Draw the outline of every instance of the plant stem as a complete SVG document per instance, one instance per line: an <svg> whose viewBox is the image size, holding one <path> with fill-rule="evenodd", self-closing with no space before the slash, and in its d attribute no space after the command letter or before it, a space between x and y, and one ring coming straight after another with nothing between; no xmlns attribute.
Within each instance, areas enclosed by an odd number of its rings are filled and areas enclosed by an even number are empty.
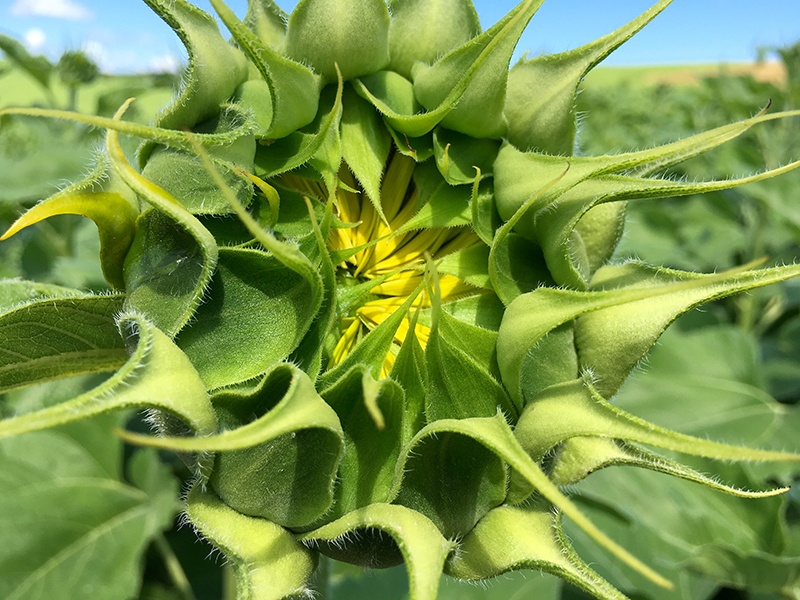
<svg viewBox="0 0 800 600"><path fill-rule="evenodd" d="M163 534L159 534L155 539L155 545L162 557L168 573L176 589L184 600L195 600L195 596L193 592L189 581L177 557Z"/></svg>

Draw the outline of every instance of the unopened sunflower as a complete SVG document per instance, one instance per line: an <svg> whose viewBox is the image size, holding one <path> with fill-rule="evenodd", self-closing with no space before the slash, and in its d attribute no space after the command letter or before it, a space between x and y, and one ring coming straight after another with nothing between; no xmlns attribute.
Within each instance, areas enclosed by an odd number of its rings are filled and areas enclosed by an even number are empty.
<svg viewBox="0 0 800 600"><path fill-rule="evenodd" d="M109 130L93 174L29 210L5 236L55 214L83 214L99 226L102 269L114 293L95 295L9 282L15 300L0 318L0 327L22 317L40 323L43 340L53 319L73 337L67 347L54 342L36 350L51 370L32 369L21 338L3 334L3 390L82 373L112 372L100 386L62 404L0 421L0 436L19 434L125 408L149 408L159 436L126 435L130 442L178 451L196 473L185 507L190 523L230 560L241 600L306 595L320 555L376 569L406 563L411 599L434 599L442 572L465 580L486 580L516 568L548 571L600 598L623 597L574 552L561 527L564 517L601 546L621 568L669 588L669 581L605 533L561 490L602 467L626 464L668 473L739 496L771 496L785 489L746 493L638 445L729 461L797 461L796 454L734 446L669 431L618 409L610 400L673 319L701 303L796 276L800 267L744 268L708 275L611 260L623 228L625 203L729 188L794 169L798 163L739 179L688 182L660 178L652 174L734 139L749 128L792 113L763 114L659 147L607 156L575 156L575 93L584 75L670 4L664 0L620 29L572 52L523 59L508 70L517 41L542 1L525 0L491 28L482 30L470 0L302 0L288 16L270 0L252 0L242 21L219 0L210 2L234 38L226 42L212 17L183 0L145 0L178 34L190 57L183 88L151 127L125 121L126 103L112 120L51 111L16 111L84 121ZM120 148L119 134L142 138L135 168Z"/></svg>

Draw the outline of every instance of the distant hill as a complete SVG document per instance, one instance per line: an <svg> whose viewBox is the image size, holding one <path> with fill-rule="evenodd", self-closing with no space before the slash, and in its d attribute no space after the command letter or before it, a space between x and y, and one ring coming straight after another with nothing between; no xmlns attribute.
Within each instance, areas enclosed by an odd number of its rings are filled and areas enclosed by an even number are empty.
<svg viewBox="0 0 800 600"><path fill-rule="evenodd" d="M585 78L586 86L599 87L624 83L647 85L690 85L695 84L708 77L733 76L751 76L757 80L780 84L786 80L786 70L783 63L775 61L734 64L667 65L620 67L597 67Z"/></svg>

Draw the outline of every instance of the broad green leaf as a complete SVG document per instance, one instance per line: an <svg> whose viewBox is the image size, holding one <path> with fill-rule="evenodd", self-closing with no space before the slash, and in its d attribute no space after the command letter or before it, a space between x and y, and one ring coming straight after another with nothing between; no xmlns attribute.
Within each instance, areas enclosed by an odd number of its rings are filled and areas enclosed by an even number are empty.
<svg viewBox="0 0 800 600"><path fill-rule="evenodd" d="M255 156L256 174L266 179L297 168L310 161L326 143L332 137L338 136L342 113L342 105L343 83L340 78L335 94L322 92L320 100L320 109L315 120L308 126L274 142L266 148L258 148Z"/></svg>
<svg viewBox="0 0 800 600"><path fill-rule="evenodd" d="M415 442L407 450L408 458L400 463L405 473L394 503L408 507L430 519L447 539L457 539L466 535L485 514L502 503L506 497L507 471L502 460L490 450L469 437L445 431L437 431L435 435L415 436Z"/></svg>
<svg viewBox="0 0 800 600"><path fill-rule="evenodd" d="M686 138L649 149L618 154L589 157L567 157L550 156L534 152L522 152L509 143L503 143L493 167L497 208L500 217L507 221L526 203L533 202L526 208L526 214L516 226L516 230L532 238L536 237L535 222L540 211L558 202L560 196L583 181L605 175L624 174L636 178L645 176L701 154L739 136L756 124L797 116L798 111L787 111L773 114L760 113L756 116L700 133ZM558 181L544 194L540 193L546 183ZM653 185L676 183L652 178ZM533 195L538 195L536 200L532 201Z"/></svg>
<svg viewBox="0 0 800 600"><path fill-rule="evenodd" d="M0 457L3 467L0 471L0 533L4 542L0 551L0 595L9 600L24 600L47 597L55 600L88 597L111 600L135 598L138 592L142 558L150 540L170 525L177 506L177 483L153 455L134 457L131 478L135 484L144 484L142 490L109 477L91 454L75 440L54 431L34 433L3 440L0 444ZM149 470L149 478L141 477Z"/></svg>
<svg viewBox="0 0 800 600"><path fill-rule="evenodd" d="M58 298L82 296L86 293L75 289L57 285L19 279L0 279L0 315L8 310L18 308L21 304L47 298Z"/></svg>
<svg viewBox="0 0 800 600"><path fill-rule="evenodd" d="M488 270L489 248L482 244L478 244L457 252L448 254L436 263L437 269L440 273L452 275L476 287L488 290L492 289L490 284Z"/></svg>
<svg viewBox="0 0 800 600"><path fill-rule="evenodd" d="M344 80L375 72L385 67L389 60L388 37L390 18L387 6L383 0L300 0L289 18L285 47L286 53L294 59L308 63L330 83L337 80L337 66Z"/></svg>
<svg viewBox="0 0 800 600"><path fill-rule="evenodd" d="M238 248L220 248L217 269L210 283L208 299L197 309L193 322L177 336L176 341L194 365L208 389L219 388L251 379L265 372L288 356L299 344L317 314L319 292L311 286L320 284L308 280L285 266L275 257L258 250ZM270 344L262 344L267 338Z"/></svg>
<svg viewBox="0 0 800 600"><path fill-rule="evenodd" d="M122 338L116 326L115 319L122 307L122 298L116 295L57 298L49 296L13 306L0 314L0 390L4 391L80 374L112 371L124 365L128 358Z"/></svg>
<svg viewBox="0 0 800 600"><path fill-rule="evenodd" d="M126 260L124 272L126 293L124 308L141 312L172 337L189 321L199 305L206 286L203 281L206 262L196 239L168 216L155 209L149 209L137 221L137 233ZM215 245L214 254L219 254Z"/></svg>
<svg viewBox="0 0 800 600"><path fill-rule="evenodd" d="M405 78L399 74L354 80L353 84L357 92L372 103L386 119L391 128L413 138L427 134L458 106L459 111L450 123L443 123L445 127L476 137L492 137L501 135L505 125L502 114L502 108L505 92L508 64L516 39L542 0L525 0L495 26L446 55L430 67L422 65L414 73L413 95L408 94L406 85L400 84ZM409 112L415 96L428 111L423 113ZM425 90L425 99L421 97L417 81L421 77L424 82L420 84ZM474 111L480 111L470 126L469 119ZM471 131L476 126L480 131ZM487 110L491 111L487 119Z"/></svg>
<svg viewBox="0 0 800 600"><path fill-rule="evenodd" d="M425 419L425 404L427 375L423 349L416 335L416 326L419 314L415 312L409 320L409 329L392 366L390 377L399 384L404 393L405 411L403 422L404 428L402 438L404 445L423 427Z"/></svg>
<svg viewBox="0 0 800 600"><path fill-rule="evenodd" d="M576 229L583 216L604 206L604 203L630 199L654 199L718 191L764 180L800 167L798 160L777 169L746 177L706 182L681 182L615 175L598 176L582 182L565 192L556 204L557 210L542 211L535 223L537 238L542 246L550 270L557 281L576 287L584 287L604 257L609 257L621 232L622 224L612 210L610 219L597 220L598 214L594 214L594 226L600 226L596 232L590 228ZM599 244L601 252L592 254L598 250Z"/></svg>
<svg viewBox="0 0 800 600"><path fill-rule="evenodd" d="M337 305L335 275L335 269L330 255L325 249L324 239L329 234L330 228L329 222L332 218L332 204L328 203L320 228L314 228L316 247L309 255L311 260L318 265L323 290L323 298L315 317L304 337L290 357L290 361L308 373L312 380L316 380L322 370L325 351L324 340L337 318Z"/></svg>
<svg viewBox="0 0 800 600"><path fill-rule="evenodd" d="M300 539L332 557L346 557L349 562L359 562L367 566L382 566L381 558L405 560L409 576L410 600L434 600L445 559L455 545L443 537L432 522L422 515L403 506L377 503L351 512L337 520L313 531L301 535ZM380 556L369 549L370 539L376 537L376 532L387 534L395 544L394 553L399 556ZM366 551L359 556L359 539L365 540Z"/></svg>
<svg viewBox="0 0 800 600"><path fill-rule="evenodd" d="M597 311L588 312L580 316L575 323L575 343L582 369L592 371L598 379L598 390L608 398L618 389L627 375L644 356L672 320L692 307L708 301L786 280L800 274L800 268L787 266L755 270L742 270L712 275L702 275L670 270L658 270L632 262L621 266L609 266L599 272L593 282L593 288L610 292L625 280L626 293L648 289L655 291L659 288L667 294L660 296L651 296L651 300L635 300ZM595 344L603 344L602 352Z"/></svg>
<svg viewBox="0 0 800 600"><path fill-rule="evenodd" d="M232 509L211 492L205 492L196 484L189 493L187 499L187 514L191 523L202 536L219 548L233 567L236 578L236 600L281 600L286 597L307 594L309 590L306 583L316 567L316 554L297 541L291 533L268 520L244 515Z"/></svg>
<svg viewBox="0 0 800 600"><path fill-rule="evenodd" d="M288 527L302 527L314 521L329 509L333 498L334 475L343 451L344 438L338 417L316 392L312 382L305 373L288 364L281 364L270 371L251 389L222 390L213 396L214 409L219 413L222 431L218 434L193 437L154 437L125 432L122 437L133 443L181 452L217 452L215 468L211 476L211 484L228 505L243 513L267 518Z"/></svg>
<svg viewBox="0 0 800 600"><path fill-rule="evenodd" d="M428 421L447 418L493 417L500 408L513 422L518 416L518 409L511 401L503 387L496 378L495 357L494 353L496 333L460 322L446 313L434 313L434 319L425 353L428 378L426 400L426 414Z"/></svg>
<svg viewBox="0 0 800 600"><path fill-rule="evenodd" d="M216 187L212 177L203 167L202 161L190 150L157 146L152 150L142 171L142 176L152 184L161 188L178 201L192 214L225 215L232 211L223 194ZM202 134L213 136L231 135L231 141L223 145L211 145L207 150L218 170L223 171L226 186L233 191L242 204L249 205L253 195L253 184L242 172L251 172L254 167L253 157L257 143L252 132L242 130L242 116L238 111L225 110L218 116L199 124L195 129Z"/></svg>
<svg viewBox="0 0 800 600"><path fill-rule="evenodd" d="M640 469L604 469L581 482L576 488L592 519L603 523L604 528L623 541L637 546L643 557L659 557L664 569L674 574L677 582L688 588L690 574L701 574L732 585L747 585L753 589L777 591L786 584L786 578L796 576L797 556L776 557L784 540L778 520L783 499L776 497L756 500L736 497L685 481ZM693 597L688 593L668 595L634 575L622 574L586 541L582 533L567 525L568 532L580 554L600 572L614 578L623 590L645 590L650 596L666 598ZM602 515L610 505L620 515L614 519ZM728 480L733 469L714 466Z"/></svg>
<svg viewBox="0 0 800 600"><path fill-rule="evenodd" d="M421 207L414 215L398 229L396 233L400 233L422 228L451 227L470 224L470 206L471 190L465 186L452 186L448 184L438 171L433 161L428 161L417 167L414 171L414 182L418 189Z"/></svg>
<svg viewBox="0 0 800 600"><path fill-rule="evenodd" d="M7 239L21 230L52 216L67 214L76 214L92 219L97 226L100 238L100 260L106 280L117 289L123 289L123 262L133 240L135 229L135 222L138 212L127 199L115 193L102 192L86 193L58 194L36 205L25 213L0 237L0 241Z"/></svg>
<svg viewBox="0 0 800 600"><path fill-rule="evenodd" d="M622 600L625 596L596 573L576 555L560 525L560 519L547 504L541 503L525 507L502 506L490 511L460 543L457 551L446 564L446 570L449 575L466 579L481 580L500 575L508 571L522 569L536 569L555 574L597 598Z"/></svg>
<svg viewBox="0 0 800 600"><path fill-rule="evenodd" d="M508 141L522 150L535 150L554 155L572 155L576 129L576 116L575 105L578 86L586 74L618 47L640 30L670 4L672 0L661 0L640 16L612 33L574 50L555 55L543 55L530 60L523 59L510 70L508 77L508 91L505 101L504 114L508 123Z"/></svg>
<svg viewBox="0 0 800 600"><path fill-rule="evenodd" d="M302 64L288 59L272 48L243 24L222 0L211 0L212 5L233 34L234 38L253 62L266 82L271 105L271 118L269 122L258 123L262 129L261 136L280 139L313 121L318 109L321 83L320 78ZM257 2L250 2L248 16L260 15L259 22L271 28L275 28L280 17L274 12L276 8L272 3L262 6ZM273 37L278 33L273 29Z"/></svg>
<svg viewBox="0 0 800 600"><path fill-rule="evenodd" d="M411 78L412 68L416 62L430 64L448 52L464 44L482 31L477 13L470 0L394 0L391 4L392 19L389 30L390 67L394 71L407 78Z"/></svg>
<svg viewBox="0 0 800 600"><path fill-rule="evenodd" d="M36 411L0 420L0 437L18 435L84 419L97 415L134 408L153 408L165 412L162 419L156 419L156 425L168 429L183 427L204 435L216 431L216 418L201 380L189 361L167 336L139 315L123 314L117 319L120 332L129 349L130 357L122 367L100 385L70 400ZM183 425L170 421L171 416L183 421Z"/></svg>

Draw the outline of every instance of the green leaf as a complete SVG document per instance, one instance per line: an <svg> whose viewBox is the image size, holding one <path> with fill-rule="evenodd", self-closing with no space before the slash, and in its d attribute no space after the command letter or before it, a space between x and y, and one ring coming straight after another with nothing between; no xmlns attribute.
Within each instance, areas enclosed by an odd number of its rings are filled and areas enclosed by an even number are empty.
<svg viewBox="0 0 800 600"><path fill-rule="evenodd" d="M122 180L155 208L158 214L153 214L147 224L139 230L125 264L125 274L127 294L125 309L141 310L156 319L156 324L170 335L175 335L191 318L200 302L216 265L218 254L217 242L207 229L174 198L161 188L143 177L131 167L120 146L118 132L109 129L106 140L111 163ZM163 288L176 284L177 294ZM179 298L168 302L162 301L165 295ZM114 118L118 119L128 106L124 105Z"/></svg>
<svg viewBox="0 0 800 600"><path fill-rule="evenodd" d="M0 237L0 241L7 239L21 230L52 216L67 214L76 214L92 219L97 226L100 238L100 260L106 280L117 289L123 289L123 262L133 240L135 229L135 222L138 212L127 199L116 193L100 192L81 192L69 194L58 194L47 199L30 209L14 222L8 230Z"/></svg>
<svg viewBox="0 0 800 600"><path fill-rule="evenodd" d="M215 215L230 214L231 208L223 194L217 188L210 174L203 168L202 161L190 150L158 146L153 149L142 171L142 176L152 184L161 188L178 201L192 214ZM198 139L203 139L200 135L217 136L232 136L231 142L221 145L209 145L208 151L218 169L223 170L226 186L233 191L242 204L249 205L253 195L253 186L250 180L242 175L242 171L251 172L254 167L253 157L255 153L256 141L251 131L242 131L243 115L237 110L225 110L218 116L202 123L194 128L199 132Z"/></svg>
<svg viewBox="0 0 800 600"><path fill-rule="evenodd" d="M299 344L317 314L319 291L313 288L319 282L309 281L284 265L275 257L257 250L237 248L220 248L217 269L211 281L208 298L197 310L194 321L181 332L176 339L178 345L185 352L200 375L208 389L215 389L248 380L260 375L287 357ZM255 346L261 348L256 352L252 351ZM261 344L268 338L269 344Z"/></svg>
<svg viewBox="0 0 800 600"><path fill-rule="evenodd" d="M800 461L800 454L730 445L702 438L685 435L653 424L628 413L613 405L600 396L590 383L579 380L549 387L527 405L515 429L515 433L520 443L534 460L539 461L553 448L560 443L576 436L595 436L637 442L691 455L726 460L751 461L780 461L795 462Z"/></svg>
<svg viewBox="0 0 800 600"><path fill-rule="evenodd" d="M16 279L0 279L0 314L10 309L17 308L20 304L48 298L56 298L82 296L84 292L74 289L57 285L26 280Z"/></svg>
<svg viewBox="0 0 800 600"><path fill-rule="evenodd" d="M375 72L385 67L389 60L388 37L390 18L386 3L382 0L300 0L289 18L285 49L287 54L295 60L308 63L329 82L337 80L337 66L345 80Z"/></svg>
<svg viewBox="0 0 800 600"><path fill-rule="evenodd" d="M635 294L635 290L660 290L667 293L650 299L634 300L598 311L586 312L575 323L575 341L581 368L593 372L598 379L598 388L604 396L609 397L618 389L627 375L644 356L671 321L691 308L705 302L754 289L791 278L800 274L800 268L791 266L754 270L736 270L713 275L702 275L663 269L654 269L631 261L625 265L607 267L598 272L592 284L594 289L613 294L622 283L627 293ZM602 343L602 350L593 344Z"/></svg>
<svg viewBox="0 0 800 600"><path fill-rule="evenodd" d="M504 112L508 125L508 141L521 150L535 150L554 155L572 155L576 129L576 116L575 105L578 86L586 74L607 56L641 29L670 4L672 0L661 0L640 16L612 33L579 48L561 54L540 56L530 60L521 60L510 71L508 77L508 89Z"/></svg>
<svg viewBox="0 0 800 600"><path fill-rule="evenodd" d="M338 136L342 110L342 102L343 84L341 80L334 94L327 93L324 89L320 100L320 109L315 120L308 126L276 141L264 149L258 148L255 156L256 174L266 179L299 167L310 161L331 138Z"/></svg>
<svg viewBox="0 0 800 600"><path fill-rule="evenodd" d="M380 218L386 221L381 200L381 182L385 165L389 156L391 139L379 116L372 106L353 91L352 87L348 85L344 90L341 132L342 156L364 190Z"/></svg>
<svg viewBox="0 0 800 600"><path fill-rule="evenodd" d="M135 483L144 483L141 476L145 468L151 470L150 485L139 489L108 477L91 454L75 440L56 432L40 432L2 440L0 444L0 457L3 467L0 471L0 530L4 543L0 551L0 594L10 600L22 600L45 597L57 600L84 597L112 600L136 597L140 583L140 567L145 550L153 537L171 524L177 502L177 483L153 455L135 457L132 466L132 478Z"/></svg>
<svg viewBox="0 0 800 600"><path fill-rule="evenodd" d="M401 555L400 559L405 561L409 576L410 600L434 600L445 559L453 547L453 543L446 540L431 522L424 516L405 507L378 503L351 512L337 520L311 532L301 535L300 539L333 558L346 557L349 562L357 562L358 550L352 546L358 546L359 540L367 541L367 548L371 536L375 536L376 532L388 534L396 545L395 552ZM381 566L380 557L368 550L361 557L360 563L371 566Z"/></svg>
<svg viewBox="0 0 800 600"><path fill-rule="evenodd" d="M375 380L366 369L353 368L350 372L325 392L325 400L338 414L345 436L345 448L339 471L335 502L332 510L325 519L335 519L351 511L378 502L389 502L397 461L403 445L408 440L402 439L407 429L405 399L402 388L390 379Z"/></svg>
<svg viewBox="0 0 800 600"><path fill-rule="evenodd" d="M735 271L711 275L704 275L667 271L662 276L633 262L617 267L608 267L601 272L609 275L608 286L615 289L586 292L543 287L518 297L508 306L501 325L498 341L498 361L504 384L515 401L521 401L525 394L520 385L523 363L530 352L538 362L546 362L546 357L537 353L535 347L548 333L578 317L581 340L576 340L581 367L596 372L601 392L606 396L617 389L629 372L645 354L672 320L687 310L704 302L792 277L799 272L794 266L759 270ZM635 285L624 287L624 273L633 273ZM589 337L598 346L587 347ZM598 277L595 285L600 288L602 279ZM649 281L640 274L649 272Z"/></svg>
<svg viewBox="0 0 800 600"><path fill-rule="evenodd" d="M552 469L549 474L552 481L560 487L574 484L600 469L612 466L634 466L655 471L704 485L715 490L746 498L761 498L785 493L790 488L778 488L761 492L745 490L721 482L690 467L664 457L656 455L632 444L606 438L584 437L574 437L563 443L557 452Z"/></svg>
<svg viewBox="0 0 800 600"><path fill-rule="evenodd" d="M235 90L247 77L247 66L243 55L222 38L215 20L208 14L184 0L145 0L149 7L173 29L186 47L189 63L184 72L183 84L179 94L169 106L161 112L156 122L157 127L172 129L189 128L217 114L222 103L232 96ZM148 158L149 151L145 148L139 157L144 161Z"/></svg>
<svg viewBox="0 0 800 600"><path fill-rule="evenodd" d="M308 594L306 583L315 569L317 561L315 553L302 545L287 530L267 520L241 514L228 506L212 493L204 491L196 484L187 496L187 514L190 521L200 534L220 549L233 567L236 579L236 600L281 600L285 597Z"/></svg>
<svg viewBox="0 0 800 600"><path fill-rule="evenodd" d="M471 439L480 444L500 458L519 476L540 493L542 497L557 507L595 541L619 560L651 581L665 587L672 587L669 582L622 547L610 539L590 520L552 483L538 465L524 450L501 414L498 413L494 418L444 419L432 422L422 429L408 445L407 449L413 448L418 440L446 433L459 435ZM399 490L405 474L403 470L398 469L394 487Z"/></svg>
<svg viewBox="0 0 800 600"><path fill-rule="evenodd" d="M222 431L218 434L193 437L154 437L124 432L123 437L132 443L182 452L218 452L211 482L216 491L228 505L245 514L264 517L288 527L303 527L317 519L330 508L333 497L334 476L343 450L344 438L340 423L333 409L321 399L307 375L292 365L282 364L272 369L252 388L222 390L213 397L214 406L220 417Z"/></svg>
<svg viewBox="0 0 800 600"><path fill-rule="evenodd" d="M271 0L248 0L248 7L244 22L261 41L272 47L280 46L286 34L288 15Z"/></svg>
<svg viewBox="0 0 800 600"><path fill-rule="evenodd" d="M416 62L430 64L448 52L464 44L482 31L477 13L470 0L396 0L391 3L392 19L389 30L390 68L406 78L411 78L412 68Z"/></svg>
<svg viewBox="0 0 800 600"><path fill-rule="evenodd" d="M625 596L603 579L579 558L572 548L561 527L560 518L548 504L540 503L525 507L502 506L490 511L463 540L446 565L446 570L449 575L465 579L482 580L497 576L512 570L525 569L536 569L555 574L597 598L622 600Z"/></svg>
<svg viewBox="0 0 800 600"><path fill-rule="evenodd" d="M525 0L487 31L440 58L430 66L421 65L413 71L414 90L421 104L431 112L442 106L450 107L442 121L442 126L476 138L498 138L506 133L507 126L503 114L508 76L508 66L515 46L527 24L541 4L541 0Z"/></svg>
<svg viewBox="0 0 800 600"><path fill-rule="evenodd" d="M319 77L301 63L289 60L267 44L241 22L222 0L211 0L212 5L233 34L234 38L253 62L266 82L271 106L271 119L267 122L259 122L262 137L281 138L312 122L317 112L321 82ZM276 31L280 17L275 11L276 7L272 3L262 6L257 2L250 2L248 16L260 15L259 22L265 25L267 21L274 37L283 33Z"/></svg>
<svg viewBox="0 0 800 600"><path fill-rule="evenodd" d="M496 333L461 322L446 313L440 313L433 324L425 353L428 378L426 401L426 413L428 421L447 418L492 417L501 409L512 421L518 417L518 409L511 401L503 387L495 377L495 358L494 354Z"/></svg>
<svg viewBox="0 0 800 600"><path fill-rule="evenodd" d="M118 296L87 296L70 298L56 298L49 296L13 306L0 314L0 390L5 391L80 374L111 371L120 367L129 359L122 340L114 320L122 307L122 298Z"/></svg>
<svg viewBox="0 0 800 600"><path fill-rule="evenodd" d="M490 450L469 437L445 431L437 431L435 435L424 436L418 435L406 451L407 459L400 463L405 473L394 503L405 506L429 518L447 539L457 539L467 534L484 515L504 501L507 487L507 471L502 460Z"/></svg>
<svg viewBox="0 0 800 600"><path fill-rule="evenodd" d="M448 184L439 172L433 161L428 161L417 166L413 175L414 182L419 192L419 201L421 208L394 233L400 233L423 228L450 227L470 224L470 190L467 186L452 186Z"/></svg>
<svg viewBox="0 0 800 600"><path fill-rule="evenodd" d="M498 140L470 138L462 134L437 126L433 135L435 156L437 165L442 175L450 185L471 184L475 181L491 175L492 168L501 144Z"/></svg>
<svg viewBox="0 0 800 600"><path fill-rule="evenodd" d="M118 318L119 328L131 355L127 362L108 379L96 387L70 400L40 410L6 419L0 421L0 438L32 431L36 431L102 414L134 408L154 408L165 412L162 420L156 419L156 424L166 429L177 427L177 423L168 422L168 417L176 417L184 421L183 430L187 427L198 433L207 434L216 430L216 418L200 378L185 356L168 337L139 315L124 314Z"/></svg>

